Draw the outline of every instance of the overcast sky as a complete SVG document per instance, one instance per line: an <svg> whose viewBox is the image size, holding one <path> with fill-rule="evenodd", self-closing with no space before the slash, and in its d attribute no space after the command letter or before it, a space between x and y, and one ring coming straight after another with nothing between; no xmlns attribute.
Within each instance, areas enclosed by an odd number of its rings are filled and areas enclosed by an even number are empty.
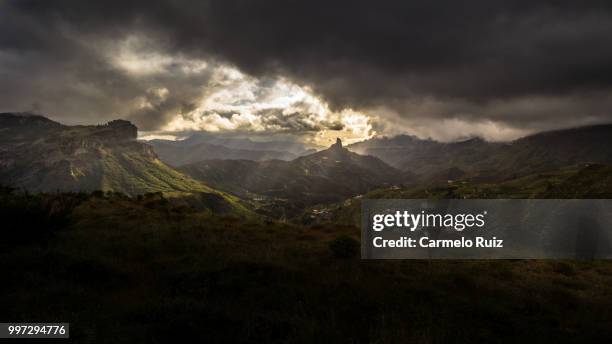
<svg viewBox="0 0 612 344"><path fill-rule="evenodd" d="M350 141L378 135L413 134L447 141L477 134L491 140L507 140L536 131L612 121L612 1L577 1L357 1L226 0L214 1L18 1L0 1L0 111L33 111L66 123L101 123L117 117L133 121L143 132L169 134L198 130L218 132L291 135L324 144L338 135Z"/></svg>

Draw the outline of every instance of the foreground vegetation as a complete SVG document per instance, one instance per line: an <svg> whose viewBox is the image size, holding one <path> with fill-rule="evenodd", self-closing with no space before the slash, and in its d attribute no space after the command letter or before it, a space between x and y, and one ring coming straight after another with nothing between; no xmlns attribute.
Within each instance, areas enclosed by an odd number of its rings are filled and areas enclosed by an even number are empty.
<svg viewBox="0 0 612 344"><path fill-rule="evenodd" d="M78 342L125 343L152 342L297 342L405 343L554 341L559 342L601 342L612 337L612 263L604 261L361 261L355 246L360 234L356 227L322 224L308 227L237 215L213 215L205 199L168 199L159 193L132 198L112 193L27 195L3 188L0 194L0 210L3 220L0 259L3 275L0 291L1 321L46 322L71 322L71 337Z"/></svg>

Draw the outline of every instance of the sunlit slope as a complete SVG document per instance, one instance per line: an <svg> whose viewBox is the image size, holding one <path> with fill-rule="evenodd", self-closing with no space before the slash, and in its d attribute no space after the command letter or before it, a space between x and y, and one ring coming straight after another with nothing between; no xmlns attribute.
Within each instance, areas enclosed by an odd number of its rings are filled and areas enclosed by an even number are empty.
<svg viewBox="0 0 612 344"><path fill-rule="evenodd" d="M128 194L136 194L146 192L214 192L213 189L175 170L163 163L159 159L148 157L131 151L118 152L110 150L101 152L102 157L100 164L103 171L100 182L100 189L118 191Z"/></svg>

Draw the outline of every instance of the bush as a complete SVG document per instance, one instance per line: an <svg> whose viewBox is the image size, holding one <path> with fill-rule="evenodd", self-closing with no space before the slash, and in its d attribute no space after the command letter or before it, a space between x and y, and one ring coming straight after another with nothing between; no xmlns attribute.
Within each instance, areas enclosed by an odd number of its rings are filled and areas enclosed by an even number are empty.
<svg viewBox="0 0 612 344"><path fill-rule="evenodd" d="M96 190L91 193L93 197L98 198L104 198L105 196L105 195L104 191L100 190Z"/></svg>
<svg viewBox="0 0 612 344"><path fill-rule="evenodd" d="M352 258L358 255L360 251L360 245L358 241L351 237L347 235L343 235L337 237L329 243L329 247L335 257L345 259Z"/></svg>
<svg viewBox="0 0 612 344"><path fill-rule="evenodd" d="M3 238L3 242L7 244L25 244L39 242L45 242L55 231L68 225L73 209L87 198L87 194L75 193L51 194L31 194L4 188L0 192L0 216L3 222L1 234Z"/></svg>

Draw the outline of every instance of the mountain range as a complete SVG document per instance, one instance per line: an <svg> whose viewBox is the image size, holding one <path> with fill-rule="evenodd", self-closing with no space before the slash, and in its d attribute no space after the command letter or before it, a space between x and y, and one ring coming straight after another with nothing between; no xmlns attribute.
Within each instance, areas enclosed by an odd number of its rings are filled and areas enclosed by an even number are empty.
<svg viewBox="0 0 612 344"><path fill-rule="evenodd" d="M472 139L459 142L443 143L404 135L391 138L375 138L345 147L340 140L327 149L312 153L304 144L279 141L260 142L234 138L222 138L196 133L183 141L156 140L148 143L137 141L138 129L128 121L116 120L102 125L67 126L38 115L18 113L1 113L0 118L0 184L36 192L63 191L113 191L131 195L155 192L170 194L204 193L216 195L225 202L236 204L240 200L264 214L291 217L313 205L339 202L378 190L407 190L441 182L503 185L526 176L563 171L574 166L612 164L612 125L600 125L541 133L504 143ZM601 182L608 183L599 173L598 178L581 180L580 190L590 190ZM158 154L166 156L166 163L159 158Z"/></svg>
<svg viewBox="0 0 612 344"><path fill-rule="evenodd" d="M283 200L296 207L336 202L380 188L395 186L403 189L440 182L465 180L476 183L500 183L541 172L553 172L576 165L591 163L612 164L612 149L607 144L612 136L612 125L600 125L540 133L509 142L489 142L476 138L459 142L443 143L404 135L391 138L376 138L345 147L339 142L328 149L288 161L271 160L263 161L215 159L179 166L179 170L208 185L247 198L261 198Z"/></svg>
<svg viewBox="0 0 612 344"><path fill-rule="evenodd" d="M545 132L532 135L509 142L488 142L478 138L457 142L444 143L431 140L424 140L411 136L403 135L390 138L376 138L351 145L347 148L357 153L371 155L401 170L414 173L420 181L424 181L469 178L486 181L501 181L541 171L549 171L575 164L592 162L603 163L612 163L612 147L610 143L612 136L612 125L607 124Z"/></svg>
<svg viewBox="0 0 612 344"><path fill-rule="evenodd" d="M36 192L104 190L134 195L150 192L177 193L205 193L216 194L230 202L237 202L236 198L225 193L229 192L250 202L289 209L292 214L311 204L334 202L398 182L402 173L374 157L357 155L343 147L340 141L328 149L288 161L278 160L255 161L251 160L206 160L173 168L159 159L154 146L172 156L164 147L172 146L191 151L193 159L199 158L199 150L206 146L215 146L218 151L243 152L251 159L254 152L265 154L278 142L257 143L254 150L230 148L205 142L196 136L175 144L157 141L152 145L137 141L137 128L128 121L116 120L102 125L82 126L67 126L38 115L16 113L2 113L0 117L0 184ZM233 139L223 142L236 147L249 142ZM303 146L286 144L287 149L297 151ZM226 154L223 158L231 158L232 154Z"/></svg>
<svg viewBox="0 0 612 344"><path fill-rule="evenodd" d="M258 198L262 200L284 200L297 210L305 206L320 203L336 202L349 197L367 192L375 188L393 185L401 180L402 172L371 156L364 156L354 153L343 147L339 139L336 144L327 149L289 161L273 160L259 162L247 160L207 160L197 163L180 166L180 171L213 187L233 193L246 198Z"/></svg>

